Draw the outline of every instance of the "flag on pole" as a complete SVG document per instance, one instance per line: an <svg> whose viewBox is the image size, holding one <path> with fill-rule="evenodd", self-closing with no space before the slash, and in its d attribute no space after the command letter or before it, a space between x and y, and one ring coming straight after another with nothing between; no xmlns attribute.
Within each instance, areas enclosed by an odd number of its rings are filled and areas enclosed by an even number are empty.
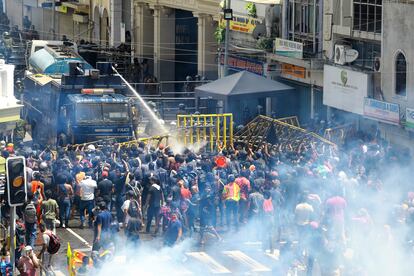
<svg viewBox="0 0 414 276"><path fill-rule="evenodd" d="M69 241L68 243L67 254L67 263L69 276L75 276L73 261L73 256L72 252Z"/></svg>

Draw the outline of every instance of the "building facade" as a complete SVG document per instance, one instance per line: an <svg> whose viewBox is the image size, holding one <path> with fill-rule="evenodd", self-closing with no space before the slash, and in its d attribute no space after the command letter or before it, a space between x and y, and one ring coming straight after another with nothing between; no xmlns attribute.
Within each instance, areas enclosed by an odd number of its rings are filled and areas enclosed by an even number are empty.
<svg viewBox="0 0 414 276"><path fill-rule="evenodd" d="M4 60L0 59L0 140L13 141L13 131L15 128L17 123L20 119L20 112L22 105L18 104L16 99L14 95L14 65L5 64Z"/></svg>
<svg viewBox="0 0 414 276"><path fill-rule="evenodd" d="M399 124L393 124L380 123L383 136L394 144L398 144L409 149L414 153L413 132L414 128L414 64L411 62L414 58L414 51L412 47L414 40L410 33L414 27L414 23L412 16L414 13L414 2L410 1L404 1L406 2L383 0L383 32L382 57L380 66L381 74L381 88L383 93L384 101L394 104L398 108L399 118Z"/></svg>
<svg viewBox="0 0 414 276"><path fill-rule="evenodd" d="M89 0L82 0L75 2L62 2L60 6L56 7L56 11L53 16L51 5L53 3L49 0L24 0L20 1L10 0L4 0L4 8L10 20L12 26L17 25L20 30L24 29L24 19L25 17L38 33L40 38L48 40L55 39L60 40L64 34L69 39L76 41L83 39L88 40L90 36L91 28L89 24Z"/></svg>
<svg viewBox="0 0 414 276"><path fill-rule="evenodd" d="M81 40L90 41L101 46L117 47L123 43L130 43L132 49L131 58L136 57L142 62L145 58L148 68L148 73L155 76L158 81L168 81L185 80L186 76L193 76L198 75L213 79L217 78L217 56L218 44L214 36L214 32L218 24L220 9L218 0L165 0L161 1L143 0L84 0L63 2L57 7L54 16L55 28L53 28L52 19L51 0L26 0L20 1L6 0L5 8L12 25L18 25L22 30L24 16L28 19L38 32L41 39L61 39L64 34L69 39L77 42Z"/></svg>
<svg viewBox="0 0 414 276"><path fill-rule="evenodd" d="M118 1L104 0L91 0L91 19L93 23L92 41L98 41L102 44L107 42L112 46L117 46L130 38L132 57L138 58L142 63L143 59L148 66L149 74L154 75L158 81L170 81L185 80L186 76L193 76L198 75L213 79L217 77L217 44L213 35L218 22L219 4L217 0L188 0L184 1L176 0L153 1L129 0Z"/></svg>
<svg viewBox="0 0 414 276"><path fill-rule="evenodd" d="M328 106L328 114L329 120L341 118L344 123L353 123L358 129L372 129L377 131L379 127L378 118L374 118L375 108L383 99L381 87L381 74L378 65L381 59L382 25L382 0L370 1L369 2L356 0L352 1L334 1L330 0L324 2L323 29L323 55L325 60L324 71L324 104Z"/></svg>
<svg viewBox="0 0 414 276"><path fill-rule="evenodd" d="M272 52L267 54L268 70L272 78L283 82L295 88L299 101L298 117L302 123L307 123L313 119L321 120L325 118L326 112L326 107L322 104L323 89L322 20L322 14L323 5L322 1L316 0L285 0L280 2L275 21L279 22L278 27L279 31L275 33Z"/></svg>

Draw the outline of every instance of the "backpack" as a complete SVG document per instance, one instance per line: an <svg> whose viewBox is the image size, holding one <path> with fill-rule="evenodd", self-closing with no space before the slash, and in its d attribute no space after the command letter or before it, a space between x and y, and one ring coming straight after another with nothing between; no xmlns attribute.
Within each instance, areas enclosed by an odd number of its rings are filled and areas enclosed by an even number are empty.
<svg viewBox="0 0 414 276"><path fill-rule="evenodd" d="M22 246L24 246L25 242L25 238L26 230L25 225L22 221L18 220L17 219L15 230L16 230L15 234L16 242L16 247L18 248Z"/></svg>
<svg viewBox="0 0 414 276"><path fill-rule="evenodd" d="M34 223L38 220L37 219L36 209L33 203L29 203L25 208L24 212L24 216L25 222L30 223Z"/></svg>
<svg viewBox="0 0 414 276"><path fill-rule="evenodd" d="M138 202L135 200L131 200L129 206L128 211L128 215L131 217L135 218L139 218L139 215L140 211Z"/></svg>
<svg viewBox="0 0 414 276"><path fill-rule="evenodd" d="M133 190L133 192L136 197L140 197L141 193L141 188L142 188L139 182L137 181L132 181L127 184L127 185L132 192Z"/></svg>
<svg viewBox="0 0 414 276"><path fill-rule="evenodd" d="M49 233L45 233L49 236L50 239L49 244L47 250L49 254L55 254L59 251L61 244L60 238L52 232L47 232Z"/></svg>

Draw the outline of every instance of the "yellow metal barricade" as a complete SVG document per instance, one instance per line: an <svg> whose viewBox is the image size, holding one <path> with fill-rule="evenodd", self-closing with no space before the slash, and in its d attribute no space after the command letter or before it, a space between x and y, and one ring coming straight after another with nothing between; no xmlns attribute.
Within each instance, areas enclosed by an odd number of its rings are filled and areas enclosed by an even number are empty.
<svg viewBox="0 0 414 276"><path fill-rule="evenodd" d="M277 120L294 126L299 127L300 127L300 124L297 116L293 116L289 117L279 118Z"/></svg>
<svg viewBox="0 0 414 276"><path fill-rule="evenodd" d="M328 140L337 144L342 145L344 144L347 137L351 136L355 133L356 129L356 125L352 123L348 124L326 129L324 133L324 138Z"/></svg>
<svg viewBox="0 0 414 276"><path fill-rule="evenodd" d="M75 144L71 145L72 148L83 147L84 147L91 144L98 144L104 142L113 141L113 143L115 143L120 146L125 146L129 147L134 144L138 145L138 143L143 142L146 144L150 143L154 145L158 145L162 143L163 143L168 146L169 142L169 135L161 135L163 136L158 136L144 137L136 139L123 142L114 142L114 139L103 139L90 142L86 142L81 144ZM68 147L64 147L65 150Z"/></svg>
<svg viewBox="0 0 414 276"><path fill-rule="evenodd" d="M233 114L229 113L225 114L210 114L188 115L177 115L177 136L178 142L182 143L184 146L195 145L203 146L213 152L218 147L225 148L233 144Z"/></svg>

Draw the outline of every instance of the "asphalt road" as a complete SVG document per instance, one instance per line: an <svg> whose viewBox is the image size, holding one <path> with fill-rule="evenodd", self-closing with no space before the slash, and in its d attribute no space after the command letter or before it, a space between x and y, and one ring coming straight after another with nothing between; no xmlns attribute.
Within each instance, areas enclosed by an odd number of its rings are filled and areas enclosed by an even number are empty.
<svg viewBox="0 0 414 276"><path fill-rule="evenodd" d="M244 233L229 232L222 235L223 240L219 242L215 241L207 241L205 247L201 248L198 244L192 243L198 235L194 238L188 238L187 241L168 251L163 251L162 242L162 236L154 237L148 234L142 233L141 237L142 241L142 245L147 251L137 253L140 260L135 261L125 260L125 254L120 253L116 258L115 264L119 270L122 266L129 275L164 275L166 271L158 268L169 269L170 275L219 275L223 274L230 275L274 275L278 268L279 260L279 253L277 249L272 253L269 251L262 251L261 241L250 241L246 239ZM61 248L53 262L53 265L56 275L67 275L66 256L69 241L72 250L79 250L90 253L93 240L93 230L88 228L82 229L79 228L79 221L74 220L68 224L74 227L64 228L57 228L57 233L61 240ZM121 242L121 247L125 240L122 232L119 234Z"/></svg>

